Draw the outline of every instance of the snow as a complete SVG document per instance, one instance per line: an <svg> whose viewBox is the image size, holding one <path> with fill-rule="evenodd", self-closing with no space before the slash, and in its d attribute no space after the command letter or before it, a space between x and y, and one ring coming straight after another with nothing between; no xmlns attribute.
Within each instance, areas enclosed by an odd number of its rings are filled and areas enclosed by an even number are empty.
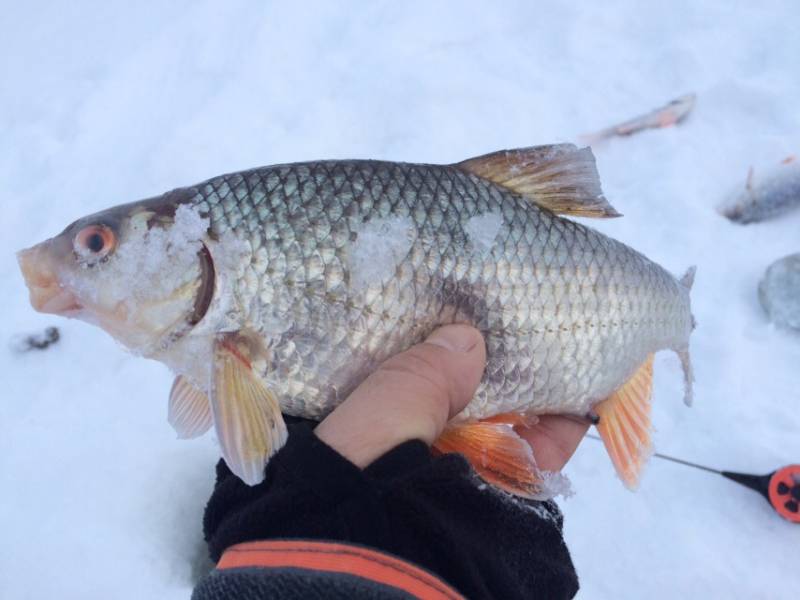
<svg viewBox="0 0 800 600"><path fill-rule="evenodd" d="M82 269L63 269L59 279L73 291L84 305L93 306L100 305L112 312L118 305L124 305L125 322L115 327L134 330L123 340L131 351L148 354L164 332L174 330L192 306L200 276L198 256L210 222L188 206L180 206L176 209L174 224L170 227L149 227L147 222L153 214L145 211L137 212L124 221L117 249L100 268L90 267L92 263L82 263ZM146 331L147 335L135 334L135 330Z"/></svg>
<svg viewBox="0 0 800 600"><path fill-rule="evenodd" d="M542 471L541 489L536 498L540 500L547 500L559 497L567 499L574 495L572 483L564 473L551 471Z"/></svg>
<svg viewBox="0 0 800 600"><path fill-rule="evenodd" d="M13 3L5 6L4 52L0 62L0 195L3 211L0 251L0 288L4 290L0 341L58 325L62 340L42 352L0 352L0 368L6 392L0 405L0 523L3 529L0 596L17 598L187 598L203 552L200 519L219 453L212 436L178 442L165 418L171 376L165 366L124 353L102 330L32 312L13 252L60 232L70 221L101 209L249 166L321 158L361 158L450 163L500 149L568 141L651 110L687 92L697 92L697 107L681 125L597 144L595 152L605 195L625 217L589 223L678 273L697 263L692 309L698 322L691 348L696 374L694 407L683 406L680 363L672 352L655 358L655 450L717 468L762 474L800 459L799 338L770 325L757 299L757 285L769 263L798 251L799 212L746 228L730 222L714 210L754 165L777 164L800 148L797 6L790 0L766 3L692 2L514 2L500 8L483 2L342 4L338 3L146 2ZM562 503L567 540L582 582L581 598L789 598L800 583L796 557L800 528L781 520L758 495L723 478L652 458L636 494L619 483L600 443L587 438L566 470L577 493Z"/></svg>
<svg viewBox="0 0 800 600"><path fill-rule="evenodd" d="M350 284L353 289L361 291L371 286L376 286L392 277L395 273L397 267L406 257L413 242L414 223L410 217L392 217L378 218L366 222L356 233L357 237L348 248L348 263L350 275Z"/></svg>
<svg viewBox="0 0 800 600"><path fill-rule="evenodd" d="M490 212L488 212L469 219L464 227L465 232L474 249L477 253L482 255L488 253L491 249L495 239L501 228L503 223L503 216Z"/></svg>

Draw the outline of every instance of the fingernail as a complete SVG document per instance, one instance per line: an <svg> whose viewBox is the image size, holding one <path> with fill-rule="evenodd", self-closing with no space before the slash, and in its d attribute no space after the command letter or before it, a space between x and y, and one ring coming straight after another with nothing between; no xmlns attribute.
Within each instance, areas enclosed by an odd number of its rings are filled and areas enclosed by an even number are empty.
<svg viewBox="0 0 800 600"><path fill-rule="evenodd" d="M439 346L451 351L465 353L469 352L482 342L481 336L477 330L467 325L448 325L435 330L426 340L427 343Z"/></svg>

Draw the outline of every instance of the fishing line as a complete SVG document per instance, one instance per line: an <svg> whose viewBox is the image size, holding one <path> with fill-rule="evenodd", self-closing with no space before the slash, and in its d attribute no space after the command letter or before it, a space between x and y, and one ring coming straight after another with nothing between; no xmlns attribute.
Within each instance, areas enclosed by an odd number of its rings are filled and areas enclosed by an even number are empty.
<svg viewBox="0 0 800 600"><path fill-rule="evenodd" d="M719 475L755 491L764 497L778 514L785 519L794 523L800 523L800 464L787 465L765 475L758 475L719 470L664 454L654 452L653 456L672 462ZM587 433L586 437L596 440L603 441L599 436Z"/></svg>
<svg viewBox="0 0 800 600"><path fill-rule="evenodd" d="M715 469L695 463L674 457L656 452L651 455L659 458L688 466L713 473L723 475L723 471ZM602 442L600 437L593 434L587 434L585 436Z"/></svg>

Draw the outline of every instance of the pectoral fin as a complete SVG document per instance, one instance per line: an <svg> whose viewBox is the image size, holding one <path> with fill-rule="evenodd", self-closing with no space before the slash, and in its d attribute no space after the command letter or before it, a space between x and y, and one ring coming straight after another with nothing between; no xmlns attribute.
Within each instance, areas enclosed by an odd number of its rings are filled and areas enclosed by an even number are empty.
<svg viewBox="0 0 800 600"><path fill-rule="evenodd" d="M251 367L246 345L238 344L235 336L225 336L216 342L211 403L215 426L224 458L231 471L251 486L263 481L265 467L269 459L286 442L287 432L276 397L253 371Z"/></svg>
<svg viewBox="0 0 800 600"><path fill-rule="evenodd" d="M180 439L186 439L198 437L207 431L212 423L210 404L207 395L180 374L174 381L170 394L168 412L168 421L176 431Z"/></svg>
<svg viewBox="0 0 800 600"><path fill-rule="evenodd" d="M651 453L651 402L653 367L653 355L650 355L633 376L606 400L596 405L594 409L599 418L599 422L596 426L616 470L618 475L629 489L636 489L643 466Z"/></svg>
<svg viewBox="0 0 800 600"><path fill-rule="evenodd" d="M434 449L442 453L461 453L484 480L512 494L527 498L535 498L541 491L542 475L536 464L530 445L514 431L514 425L530 423L523 417L504 418L499 416L485 421L449 425L433 445Z"/></svg>
<svg viewBox="0 0 800 600"><path fill-rule="evenodd" d="M590 148L578 149L574 144L558 144L501 151L466 160L455 166L510 190L555 213L587 217L608 218L622 216L610 204L603 195L593 153Z"/></svg>

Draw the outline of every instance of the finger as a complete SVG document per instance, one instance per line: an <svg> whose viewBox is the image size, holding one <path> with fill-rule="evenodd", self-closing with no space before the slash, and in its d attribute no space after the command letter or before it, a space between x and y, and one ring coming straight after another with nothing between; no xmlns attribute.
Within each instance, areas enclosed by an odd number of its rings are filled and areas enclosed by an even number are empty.
<svg viewBox="0 0 800 600"><path fill-rule="evenodd" d="M396 445L412 439L420 439L429 444L437 438L450 418L462 410L473 396L482 376L486 354L484 342L480 332L468 325L449 325L436 330L425 342L387 360L315 429L316 435L356 465L364 467Z"/></svg>
<svg viewBox="0 0 800 600"><path fill-rule="evenodd" d="M540 469L547 471L557 471L561 470L574 453L589 427L590 423L584 419L575 418L559 415L545 415L540 417L537 423L529 427L519 427L515 428L518 434L530 444L533 451L536 462Z"/></svg>

